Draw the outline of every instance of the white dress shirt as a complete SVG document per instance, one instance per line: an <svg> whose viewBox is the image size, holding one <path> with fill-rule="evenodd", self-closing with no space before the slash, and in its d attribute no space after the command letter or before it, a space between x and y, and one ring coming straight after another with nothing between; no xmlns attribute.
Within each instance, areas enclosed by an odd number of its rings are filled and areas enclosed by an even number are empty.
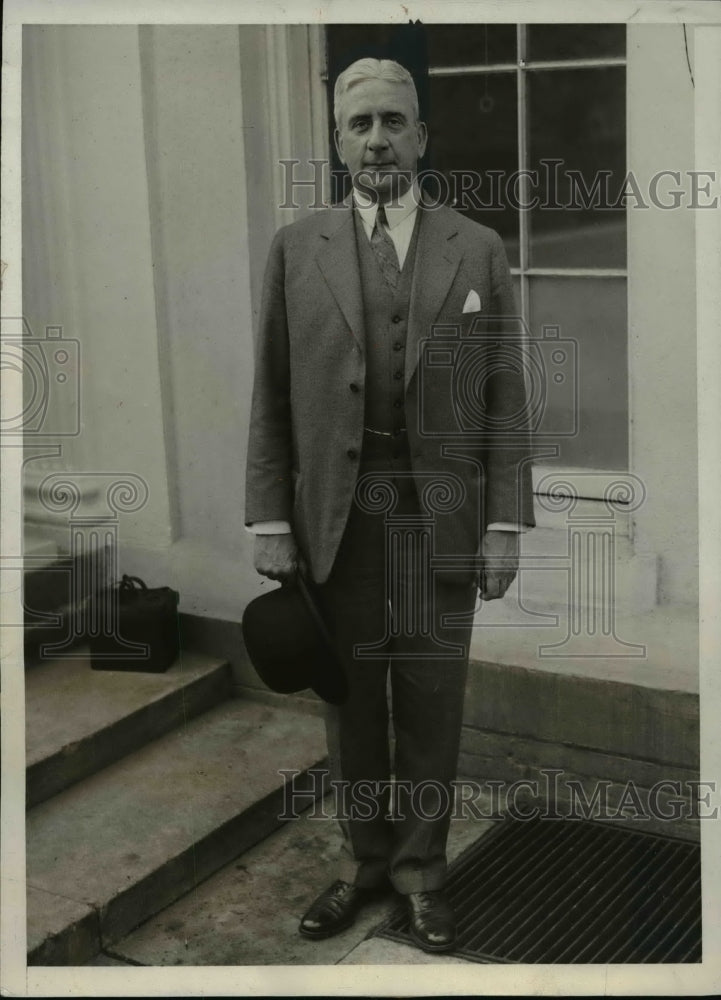
<svg viewBox="0 0 721 1000"><path fill-rule="evenodd" d="M384 227L395 247L400 269L403 268L412 237L419 200L419 191L416 183L402 195L385 206L387 223ZM353 197L357 212L362 221L366 236L370 240L375 226L378 207L365 193L353 189Z"/></svg>

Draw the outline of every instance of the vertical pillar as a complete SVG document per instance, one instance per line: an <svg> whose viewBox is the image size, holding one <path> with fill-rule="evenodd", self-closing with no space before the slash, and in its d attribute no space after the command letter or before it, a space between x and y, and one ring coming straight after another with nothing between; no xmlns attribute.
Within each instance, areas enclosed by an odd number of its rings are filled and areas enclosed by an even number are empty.
<svg viewBox="0 0 721 1000"><path fill-rule="evenodd" d="M153 269L138 35L137 26L77 25L27 25L24 30L23 73L25 105L23 143L23 194L24 314L30 334L29 350L46 361L46 410L42 427L28 427L27 441L43 436L61 445L57 458L36 458L26 479L26 517L48 532L49 511L38 504L38 484L46 475L63 469L70 472L119 473L128 468L153 486L151 498L125 525L126 538L156 549L169 543L171 534ZM57 378L65 373L58 352L68 353L68 378L61 383ZM78 419L74 433L68 433L68 416ZM89 482L83 477L77 483L84 489Z"/></svg>

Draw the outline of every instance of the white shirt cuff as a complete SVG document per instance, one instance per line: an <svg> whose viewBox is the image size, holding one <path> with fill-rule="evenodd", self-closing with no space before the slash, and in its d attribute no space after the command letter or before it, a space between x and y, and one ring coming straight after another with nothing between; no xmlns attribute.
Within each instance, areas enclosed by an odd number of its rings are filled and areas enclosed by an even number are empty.
<svg viewBox="0 0 721 1000"><path fill-rule="evenodd" d="M266 535L291 533L292 529L288 522L280 520L272 520L274 521L256 522L246 526L246 530L253 534L262 534ZM512 531L520 533L524 533L528 530L525 526L509 522L495 522L488 525L486 530L508 531Z"/></svg>
<svg viewBox="0 0 721 1000"><path fill-rule="evenodd" d="M246 530L253 534L259 534L266 535L291 533L291 527L288 522L280 520L272 520L263 522L256 522L246 525Z"/></svg>

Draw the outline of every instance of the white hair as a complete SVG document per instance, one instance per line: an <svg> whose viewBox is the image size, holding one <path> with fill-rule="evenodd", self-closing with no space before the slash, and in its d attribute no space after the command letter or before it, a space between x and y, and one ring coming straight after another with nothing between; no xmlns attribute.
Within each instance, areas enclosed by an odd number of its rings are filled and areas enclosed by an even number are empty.
<svg viewBox="0 0 721 1000"><path fill-rule="evenodd" d="M340 109L343 99L350 88L360 82L376 79L389 81L405 85L410 91L414 113L417 121L419 113L419 107L416 87L412 76L407 69L395 61L387 59L362 58L353 63L342 72L337 78L334 90L334 116L336 124L340 128Z"/></svg>

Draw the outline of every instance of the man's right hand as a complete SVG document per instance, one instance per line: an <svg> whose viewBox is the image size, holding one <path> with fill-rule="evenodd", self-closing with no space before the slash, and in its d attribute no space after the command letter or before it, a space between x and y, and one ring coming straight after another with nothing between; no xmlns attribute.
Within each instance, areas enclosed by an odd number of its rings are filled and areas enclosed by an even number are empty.
<svg viewBox="0 0 721 1000"><path fill-rule="evenodd" d="M256 534L255 539L254 566L258 573L273 580L288 580L296 574L298 566L298 549L292 533L280 534Z"/></svg>

